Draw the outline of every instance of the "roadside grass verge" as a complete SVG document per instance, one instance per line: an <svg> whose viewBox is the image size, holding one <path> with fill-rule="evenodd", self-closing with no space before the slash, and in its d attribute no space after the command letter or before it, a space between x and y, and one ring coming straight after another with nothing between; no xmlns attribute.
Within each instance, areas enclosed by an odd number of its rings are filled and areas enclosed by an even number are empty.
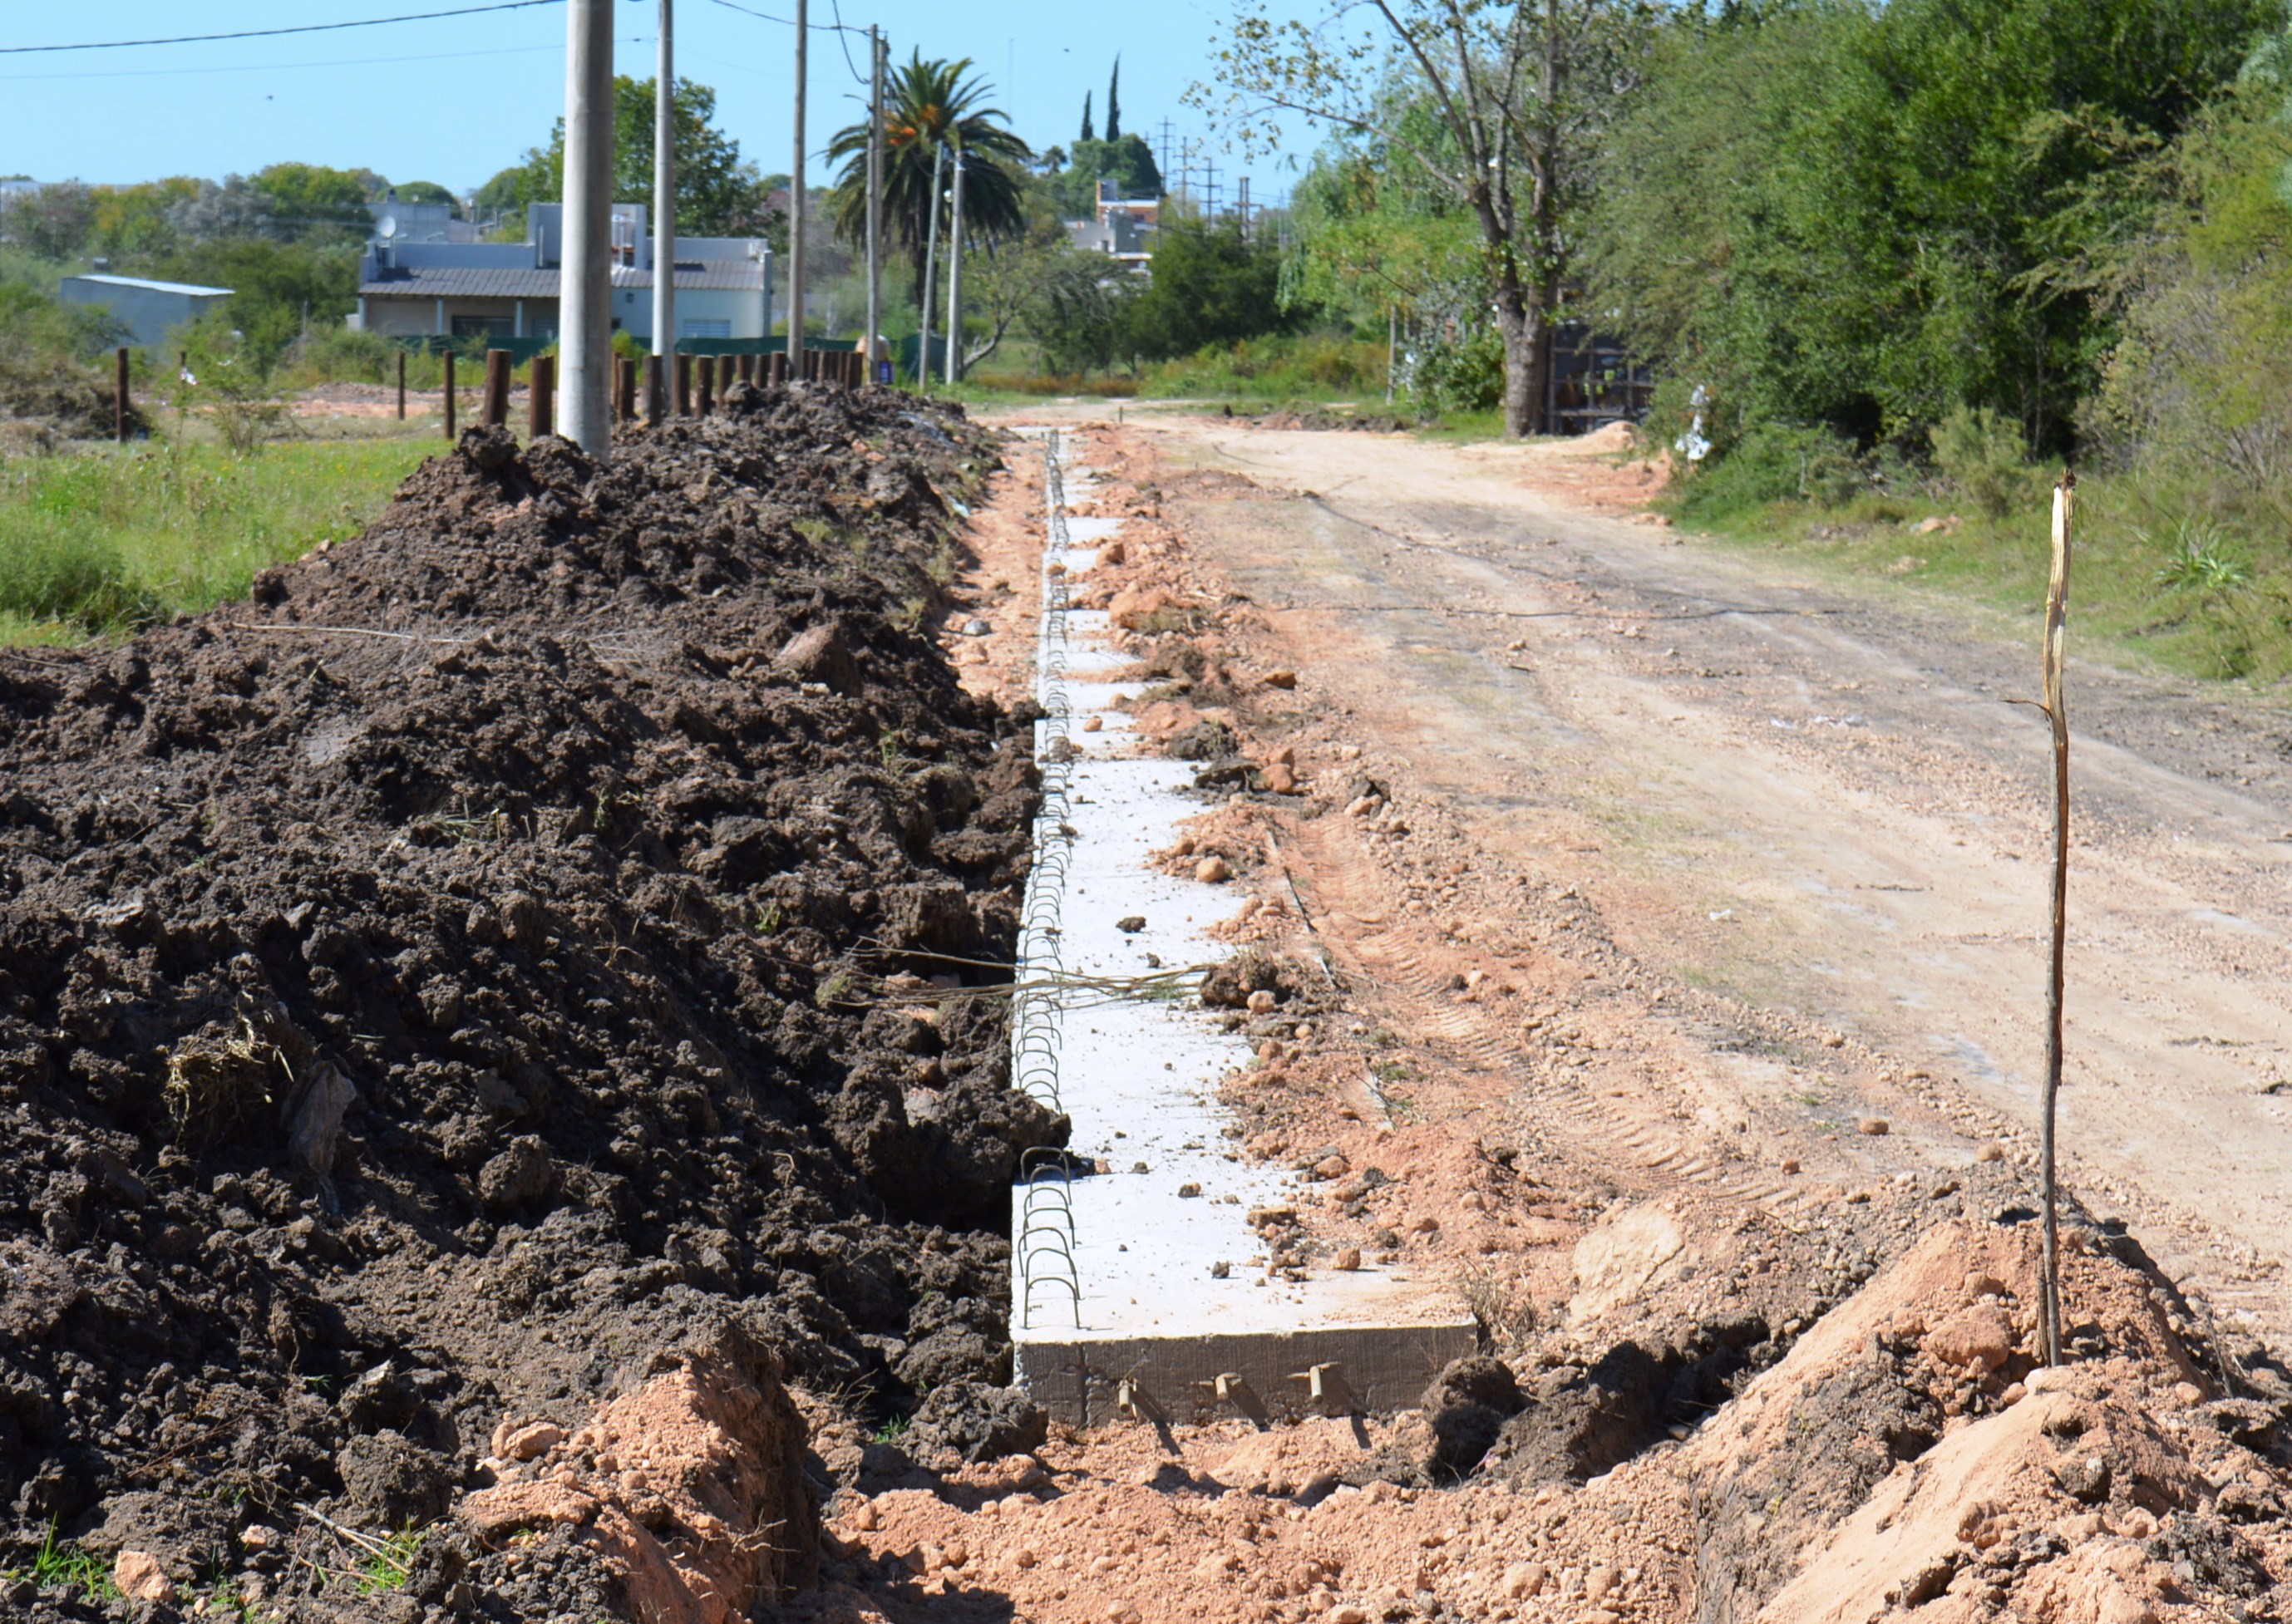
<svg viewBox="0 0 2292 1624"><path fill-rule="evenodd" d="M2118 473L2080 477L2079 551L2072 608L2077 638L2087 652L2112 651L2119 659L2191 677L2273 685L2292 675L2292 559L2280 545L2288 517L2272 506L2223 505L2212 488L2151 475ZM2032 619L2041 614L2049 566L2049 494L2039 478L2028 497L1997 513L1951 492L1866 493L1839 502L1780 499L1700 514L1690 491L1660 501L1683 531L1730 546L1780 553L1841 578L1924 589Z"/></svg>
<svg viewBox="0 0 2292 1624"><path fill-rule="evenodd" d="M356 533L386 505L399 483L438 445L400 437L275 444L253 455L235 455L218 446L160 444L0 461L0 643L71 643L93 635L117 635L242 595L258 569Z"/></svg>

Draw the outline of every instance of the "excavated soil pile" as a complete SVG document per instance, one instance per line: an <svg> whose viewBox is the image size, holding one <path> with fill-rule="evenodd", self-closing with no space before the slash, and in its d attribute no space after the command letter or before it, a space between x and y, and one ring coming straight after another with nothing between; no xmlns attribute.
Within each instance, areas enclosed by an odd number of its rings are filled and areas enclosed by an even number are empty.
<svg viewBox="0 0 2292 1624"><path fill-rule="evenodd" d="M476 430L416 473L366 535L258 577L252 599L117 646L0 655L0 1495L16 1531L0 1596L11 1618L125 1616L129 1605L30 1556L51 1538L140 1596L258 1600L286 1618L633 1616L737 1617L808 1575L817 1533L787 1378L866 1415L1006 1378L1000 1220L1015 1159L1065 1126L1009 1089L1003 1007L964 987L1006 981L1036 780L1017 720L964 693L917 626L954 562L951 506L975 493L996 452L960 415L887 394L738 387L718 416L633 435L602 470L568 444Z"/></svg>
<svg viewBox="0 0 2292 1624"><path fill-rule="evenodd" d="M52 449L57 439L111 439L117 429L111 380L93 367L0 349L0 449ZM149 428L147 419L130 401L128 432L140 436Z"/></svg>
<svg viewBox="0 0 2292 1624"><path fill-rule="evenodd" d="M1254 418L1254 425L1260 428L1315 431L1404 432L1411 424L1392 414L1341 412L1320 408L1284 408Z"/></svg>

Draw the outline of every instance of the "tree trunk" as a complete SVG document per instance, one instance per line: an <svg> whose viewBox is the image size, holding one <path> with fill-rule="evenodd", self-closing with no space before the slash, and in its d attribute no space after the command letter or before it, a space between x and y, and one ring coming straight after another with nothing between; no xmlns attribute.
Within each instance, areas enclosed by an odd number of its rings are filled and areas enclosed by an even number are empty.
<svg viewBox="0 0 2292 1624"><path fill-rule="evenodd" d="M1503 416L1505 438L1522 438L1542 431L1550 347L1545 342L1543 301L1517 286L1499 289L1496 318L1504 349Z"/></svg>

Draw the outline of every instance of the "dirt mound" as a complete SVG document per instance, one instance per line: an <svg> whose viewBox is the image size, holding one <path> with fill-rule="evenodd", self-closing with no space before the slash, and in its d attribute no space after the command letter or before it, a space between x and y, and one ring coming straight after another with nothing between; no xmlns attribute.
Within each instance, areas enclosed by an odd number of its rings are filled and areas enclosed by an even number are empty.
<svg viewBox="0 0 2292 1624"><path fill-rule="evenodd" d="M117 430L111 379L89 367L55 362L46 358L0 355L0 422L20 425L20 430L0 443L0 448L12 442L28 450L39 446L38 430L69 439L112 438ZM128 414L129 433L140 436L148 430L148 422L131 399Z"/></svg>
<svg viewBox="0 0 2292 1624"><path fill-rule="evenodd" d="M477 431L416 473L366 535L258 577L252 599L119 646L0 655L0 1498L30 1547L49 1530L159 1555L177 1586L348 1601L375 1554L343 1532L422 1516L503 1469L491 1443L504 1420L574 1431L675 1355L698 1369L731 1324L811 1387L879 1415L948 1380L1005 1380L1000 1218L1021 1150L1063 1139L1064 1123L1009 1089L1003 1006L965 987L1006 980L1036 778L1013 720L963 692L918 625L953 555L951 502L973 495L995 451L958 414L884 394L734 388L724 415L634 434L602 469L567 443ZM407 1588L521 1617L623 1605L591 1519L489 1555L433 1532Z"/></svg>
<svg viewBox="0 0 2292 1624"><path fill-rule="evenodd" d="M1355 431L1385 433L1406 432L1410 426L1405 420L1390 414L1341 412L1320 408L1287 408L1262 414L1253 420L1254 426L1267 429L1313 431Z"/></svg>

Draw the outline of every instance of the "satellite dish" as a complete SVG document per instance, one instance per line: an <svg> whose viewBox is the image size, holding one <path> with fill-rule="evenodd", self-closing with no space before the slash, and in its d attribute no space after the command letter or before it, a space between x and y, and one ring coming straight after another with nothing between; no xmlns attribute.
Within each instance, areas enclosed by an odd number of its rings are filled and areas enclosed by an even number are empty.
<svg viewBox="0 0 2292 1624"><path fill-rule="evenodd" d="M398 223L393 215L384 215L379 222L377 228L377 236L385 242L394 239L399 230Z"/></svg>

